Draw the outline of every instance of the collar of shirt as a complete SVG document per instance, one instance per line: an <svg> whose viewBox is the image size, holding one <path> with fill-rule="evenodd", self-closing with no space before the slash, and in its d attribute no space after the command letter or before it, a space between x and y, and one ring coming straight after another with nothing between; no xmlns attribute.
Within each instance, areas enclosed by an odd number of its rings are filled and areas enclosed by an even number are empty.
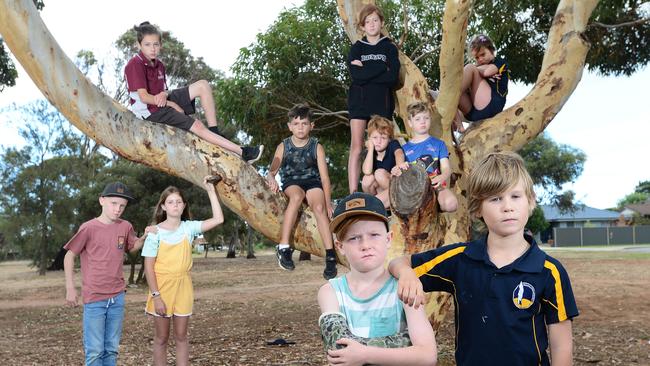
<svg viewBox="0 0 650 366"><path fill-rule="evenodd" d="M516 270L520 272L537 273L541 272L544 267L544 262L546 258L546 255L538 246L533 237L526 235L523 236L530 245L530 248L520 257L510 264L501 268L500 270L510 272L508 271ZM470 242L463 254L474 260L486 262L485 263L490 266L494 266L490 260L487 251L487 234L480 239Z"/></svg>

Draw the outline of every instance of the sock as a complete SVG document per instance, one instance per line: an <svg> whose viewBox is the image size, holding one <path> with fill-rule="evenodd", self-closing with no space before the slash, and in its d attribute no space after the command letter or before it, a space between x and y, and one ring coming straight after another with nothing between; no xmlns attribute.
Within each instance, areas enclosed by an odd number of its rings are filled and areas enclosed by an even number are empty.
<svg viewBox="0 0 650 366"><path fill-rule="evenodd" d="M288 244L281 243L277 245L279 250L284 249L290 248L290 245Z"/></svg>
<svg viewBox="0 0 650 366"><path fill-rule="evenodd" d="M326 259L331 258L335 259L336 258L336 254L334 249L326 249Z"/></svg>

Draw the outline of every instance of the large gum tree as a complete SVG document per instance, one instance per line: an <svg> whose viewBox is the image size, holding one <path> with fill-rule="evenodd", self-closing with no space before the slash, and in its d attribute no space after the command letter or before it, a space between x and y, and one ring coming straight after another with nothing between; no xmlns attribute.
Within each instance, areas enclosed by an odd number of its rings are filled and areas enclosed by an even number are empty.
<svg viewBox="0 0 650 366"><path fill-rule="evenodd" d="M406 105L419 99L432 102L434 121L430 132L444 141L450 149L450 158L456 179L452 188L459 199L459 208L454 214L440 214L431 195L427 196L420 208L408 216L393 215L391 227L396 237L389 255L393 257L468 239L469 233L466 193L467 175L480 158L491 151L518 150L543 131L566 102L580 81L590 46L585 36L591 14L598 0L559 0L547 34L545 51L539 73L530 92L510 108L470 129L459 143L452 142L451 123L459 98L469 17L474 6L490 6L485 1L447 0L444 4L444 15L442 21L439 66L440 97L434 103L429 98L427 81L414 62L401 52L403 87L397 91L397 113L404 120ZM182 131L140 120L90 82L64 53L46 27L31 0L1 0L0 5L0 33L11 51L46 97L72 123L85 134L124 158L185 179L198 185L206 174L219 174L225 179L216 186L221 200L234 212L271 240L278 241L280 236L280 222L287 200L280 194L273 194L266 188L264 180L254 168L245 164L236 156ZM318 234L313 213L305 207L294 232L294 246L299 250L322 256L324 249ZM338 11L344 29L350 41L360 38L354 20L359 8L372 1L337 0ZM435 327L442 320L449 302L444 294L434 294L428 301L427 309Z"/></svg>

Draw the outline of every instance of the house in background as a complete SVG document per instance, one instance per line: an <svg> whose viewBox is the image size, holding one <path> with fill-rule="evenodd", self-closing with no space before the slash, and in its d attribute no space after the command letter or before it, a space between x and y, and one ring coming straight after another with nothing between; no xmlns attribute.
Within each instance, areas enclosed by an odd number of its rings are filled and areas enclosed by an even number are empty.
<svg viewBox="0 0 650 366"><path fill-rule="evenodd" d="M540 234L541 243L547 243L549 239L553 239L553 229L557 228L601 227L617 226L621 213L615 211L598 209L586 206L581 206L574 211L562 212L555 206L547 205L540 205L546 220L550 225L547 229Z"/></svg>
<svg viewBox="0 0 650 366"><path fill-rule="evenodd" d="M621 213L628 221L632 219L635 215L638 215L646 218L650 218L650 200L645 201L647 202L637 204L633 204L625 205Z"/></svg>

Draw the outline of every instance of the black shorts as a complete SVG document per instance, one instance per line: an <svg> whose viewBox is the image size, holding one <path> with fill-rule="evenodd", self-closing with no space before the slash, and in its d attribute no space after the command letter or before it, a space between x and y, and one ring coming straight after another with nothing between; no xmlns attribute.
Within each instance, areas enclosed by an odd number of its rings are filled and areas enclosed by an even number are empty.
<svg viewBox="0 0 650 366"><path fill-rule="evenodd" d="M480 110L476 110L473 105L469 113L464 116L470 121L477 121L485 119L490 118L501 112L504 108L505 102L505 98L499 96L494 92L492 92L491 99L488 105L484 108Z"/></svg>
<svg viewBox="0 0 650 366"><path fill-rule="evenodd" d="M168 100L169 100L177 104L183 109L184 113L180 113L171 107L162 107L145 119L152 122L161 123L189 131L196 120L188 115L195 113L195 100L190 98L188 86L173 90L168 94Z"/></svg>
<svg viewBox="0 0 650 366"><path fill-rule="evenodd" d="M283 183L283 191L284 191L289 187L293 185L295 185L299 187L305 192L309 191L308 190L317 188L322 189L322 184L320 180L321 179L317 179L313 178L315 179L296 180Z"/></svg>

